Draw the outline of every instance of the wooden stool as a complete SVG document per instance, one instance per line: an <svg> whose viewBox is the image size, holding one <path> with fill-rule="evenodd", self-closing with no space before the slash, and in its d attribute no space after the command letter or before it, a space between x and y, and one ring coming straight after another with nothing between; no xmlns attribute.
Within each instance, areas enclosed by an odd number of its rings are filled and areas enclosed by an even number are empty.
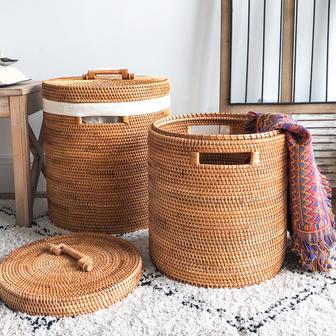
<svg viewBox="0 0 336 336"><path fill-rule="evenodd" d="M16 206L16 223L20 226L29 226L32 222L32 207L41 170L44 174L42 131L38 139L36 138L28 122L28 115L42 110L41 87L41 83L31 81L23 83L3 88L0 88L0 117L6 117L10 118L13 159L13 164ZM30 149L34 157L31 171L30 169Z"/></svg>

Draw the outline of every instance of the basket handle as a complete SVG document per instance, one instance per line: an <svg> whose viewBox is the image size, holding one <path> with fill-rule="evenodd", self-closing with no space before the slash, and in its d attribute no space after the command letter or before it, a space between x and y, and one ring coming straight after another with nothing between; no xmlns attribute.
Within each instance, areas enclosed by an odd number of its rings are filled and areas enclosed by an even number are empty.
<svg viewBox="0 0 336 336"><path fill-rule="evenodd" d="M95 78L99 75L121 75L121 78L126 80L133 79L134 79L134 73L130 73L129 74L128 69L103 69L101 70L88 70L87 74L83 74L82 77L84 79L88 80L97 79Z"/></svg>
<svg viewBox="0 0 336 336"><path fill-rule="evenodd" d="M56 255L60 255L63 253L67 255L72 257L77 260L77 264L83 269L81 270L89 272L93 269L93 260L89 257L73 248L65 244L61 243L59 244L51 244L49 248L51 253L55 254Z"/></svg>
<svg viewBox="0 0 336 336"><path fill-rule="evenodd" d="M116 119L112 121L100 122L97 124L103 124L101 125L112 124L118 124L122 123L127 125L131 123L131 121L130 116L114 116ZM87 118L85 117L75 117L76 119L76 124L96 124L98 123L91 122L93 123L86 123L84 118ZM170 110L168 109L161 111L162 118L166 117L170 115ZM103 116L95 116L98 118L99 118ZM108 116L107 116L105 117L110 117ZM84 119L84 123L83 121Z"/></svg>
<svg viewBox="0 0 336 336"><path fill-rule="evenodd" d="M191 159L191 163L197 165L204 164L200 162L200 158L202 154L216 154L214 155L223 154L237 154L250 153L250 165L256 165L260 163L260 155L259 151L255 150L245 150L240 149L236 150L232 150L225 152L191 152L190 159ZM226 166L223 163L222 166Z"/></svg>

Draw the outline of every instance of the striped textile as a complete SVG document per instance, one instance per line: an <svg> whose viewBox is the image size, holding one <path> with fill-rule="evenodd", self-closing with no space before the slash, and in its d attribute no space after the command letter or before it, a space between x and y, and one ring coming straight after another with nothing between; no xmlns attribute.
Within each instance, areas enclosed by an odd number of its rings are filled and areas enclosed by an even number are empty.
<svg viewBox="0 0 336 336"><path fill-rule="evenodd" d="M332 210L331 202L332 192L327 179L320 172L315 161L313 150L311 134L308 129L301 125L288 115L278 114L265 114L250 112L248 113L249 121L247 127L247 132L264 132L274 130L283 130L286 134L286 142L289 159L289 215L290 219L289 228L292 238L292 249L299 257L300 264L307 269L313 271L328 271L331 267L330 252L336 240L335 219Z"/></svg>

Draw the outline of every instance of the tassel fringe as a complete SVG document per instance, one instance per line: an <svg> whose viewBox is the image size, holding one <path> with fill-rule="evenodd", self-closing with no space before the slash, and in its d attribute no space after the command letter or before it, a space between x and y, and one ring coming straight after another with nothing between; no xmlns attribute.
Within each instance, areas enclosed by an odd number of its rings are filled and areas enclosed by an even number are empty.
<svg viewBox="0 0 336 336"><path fill-rule="evenodd" d="M295 233L292 237L292 244L291 248L298 256L300 265L310 271L321 271L326 272L330 270L332 266L330 258L331 250L333 246L336 241L336 234L335 230L331 229L328 234L324 235L324 237L318 240L313 241L301 240Z"/></svg>

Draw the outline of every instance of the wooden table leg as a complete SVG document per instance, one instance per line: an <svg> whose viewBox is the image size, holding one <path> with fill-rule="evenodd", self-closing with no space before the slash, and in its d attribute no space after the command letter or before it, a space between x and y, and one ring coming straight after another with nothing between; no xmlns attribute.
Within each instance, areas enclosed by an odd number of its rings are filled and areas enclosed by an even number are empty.
<svg viewBox="0 0 336 336"><path fill-rule="evenodd" d="M30 164L29 149L28 128L27 105L25 96L14 96L9 98L11 132L13 159L14 185L15 189L16 211L16 223L20 226L30 226L32 222L31 190L30 181Z"/></svg>

